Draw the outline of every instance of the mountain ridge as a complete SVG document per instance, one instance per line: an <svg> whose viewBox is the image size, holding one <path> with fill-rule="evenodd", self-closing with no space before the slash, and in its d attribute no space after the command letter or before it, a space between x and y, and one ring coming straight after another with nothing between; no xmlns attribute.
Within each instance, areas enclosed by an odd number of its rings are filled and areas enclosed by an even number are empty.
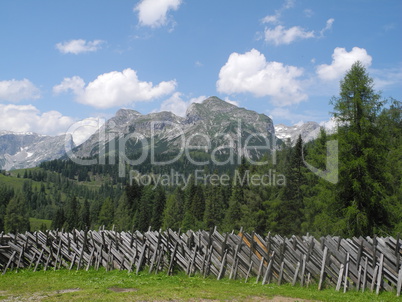
<svg viewBox="0 0 402 302"><path fill-rule="evenodd" d="M178 116L169 111L153 112L146 115L131 109L119 109L114 116L106 121L104 125L80 144L75 146L72 140L65 135L57 136L50 136L33 133L16 133L9 131L0 131L0 169L8 170L12 169L33 167L43 161L60 158L66 155L65 143L72 145L74 156L81 158L91 157L103 152L107 152L105 145L112 140L129 135L137 138L152 138L159 148L157 152L166 153L183 148L183 135L191 147L202 147L209 146L217 149L218 154L227 154L229 146L236 152L253 153L256 157L263 155L258 149L244 148L245 140L251 137L250 141L256 146L261 146L264 142L262 137L252 136L256 134L261 134L284 141L290 140L291 145L295 142L300 133L306 142L317 137L321 126L315 122L308 122L300 125L288 126L281 124L275 125L270 117L264 114L243 108L224 101L215 96L211 96L200 103L192 103L187 109L184 117ZM269 148L275 148L271 139ZM20 141L16 138L20 136Z"/></svg>
<svg viewBox="0 0 402 302"><path fill-rule="evenodd" d="M74 147L74 143L71 136L72 135L47 136L31 132L27 133L16 133L9 131L0 131L0 169L4 170L8 170L24 168L31 168L36 166L42 162L59 158L63 156L66 152L66 143Z"/></svg>

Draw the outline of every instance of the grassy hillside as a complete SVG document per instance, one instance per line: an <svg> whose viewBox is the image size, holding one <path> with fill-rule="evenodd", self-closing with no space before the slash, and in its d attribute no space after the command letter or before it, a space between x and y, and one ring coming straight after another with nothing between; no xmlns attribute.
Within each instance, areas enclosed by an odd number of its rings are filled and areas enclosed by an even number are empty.
<svg viewBox="0 0 402 302"><path fill-rule="evenodd" d="M396 301L395 293L382 293L378 296L369 292L364 293L352 291L345 293L337 292L332 289L318 291L316 285L312 285L308 288L302 288L298 286L284 285L279 286L272 284L266 285L256 284L254 279L245 284L243 280L232 280L224 279L219 281L209 278L205 279L199 276L189 277L183 274L168 276L162 273L156 275L144 273L139 275L129 274L124 271L73 271L62 270L58 271L45 271L34 272L25 270L18 273L11 272L0 276L0 300L15 301L105 301L202 301L210 300L215 301L285 301L289 302L300 301Z"/></svg>
<svg viewBox="0 0 402 302"><path fill-rule="evenodd" d="M51 220L42 219L32 218L33 217L29 218L30 224L30 231L32 232L40 230L49 229L51 228Z"/></svg>
<svg viewBox="0 0 402 302"><path fill-rule="evenodd" d="M23 172L23 170L19 170L20 172L18 172L14 171L10 172L11 175L7 176L0 173L0 184L2 184L10 187L16 190L21 190L23 186L24 183L27 179L22 178ZM40 184L38 182L32 181L33 186L38 186L39 188ZM18 173L21 173L21 171L22 171L21 177L19 178L17 177Z"/></svg>

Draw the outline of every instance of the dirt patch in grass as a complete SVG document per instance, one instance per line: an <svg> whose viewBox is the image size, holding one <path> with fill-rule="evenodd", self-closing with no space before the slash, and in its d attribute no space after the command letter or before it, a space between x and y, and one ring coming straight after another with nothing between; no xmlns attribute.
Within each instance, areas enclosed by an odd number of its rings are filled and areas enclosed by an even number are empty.
<svg viewBox="0 0 402 302"><path fill-rule="evenodd" d="M5 294L6 298L6 299L1 300L1 302L5 302L26 301L30 301L34 302L38 301L42 301L42 299L51 297L60 294L70 293L80 291L80 289L78 288L69 288L71 289L58 290L50 293L44 294L46 295L39 293L34 293L31 295L27 297L28 296L9 296L7 295L7 291L0 291L0 297L2 295L1 294Z"/></svg>
<svg viewBox="0 0 402 302"><path fill-rule="evenodd" d="M296 298L284 297L278 296L276 296L272 298L258 297L249 297L251 298L246 300L246 301L255 302L263 302L261 301L268 302L317 302L319 301L308 300Z"/></svg>
<svg viewBox="0 0 402 302"><path fill-rule="evenodd" d="M71 289L58 290L57 289L56 294L61 294L75 292L80 291L80 289L78 288L69 288Z"/></svg>
<svg viewBox="0 0 402 302"><path fill-rule="evenodd" d="M107 288L110 290L114 292L119 292L117 293L124 292L135 292L139 290L135 288L121 288L113 287L111 288Z"/></svg>
<svg viewBox="0 0 402 302"><path fill-rule="evenodd" d="M252 297L244 298L246 299L242 299L224 300L226 301L230 301L237 302L241 301L248 302L319 302L321 301L313 300L307 300L298 298L294 298L278 296L267 298L269 297L250 296ZM191 299L188 301L193 302L217 302L221 300L205 299ZM160 302L167 302L167 300L160 300L162 301L157 301Z"/></svg>

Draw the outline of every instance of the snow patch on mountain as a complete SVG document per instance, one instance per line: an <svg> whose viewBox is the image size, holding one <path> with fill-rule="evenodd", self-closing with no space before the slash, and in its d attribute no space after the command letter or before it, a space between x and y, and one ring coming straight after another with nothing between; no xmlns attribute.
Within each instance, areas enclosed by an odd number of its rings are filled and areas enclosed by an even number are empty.
<svg viewBox="0 0 402 302"><path fill-rule="evenodd" d="M327 134L332 134L336 132L338 122L333 117L330 120L319 123L310 121L308 122L304 122L302 121L292 126L288 126L283 124L279 124L275 125L275 133L277 137L286 143L290 143L292 146L295 145L297 140L300 134L304 143L311 141L317 138L320 132L320 128L324 128Z"/></svg>
<svg viewBox="0 0 402 302"><path fill-rule="evenodd" d="M69 145L74 146L71 135L50 136L35 134L37 133L15 133L11 131L0 131L0 169L7 170L35 167L42 162L59 158L65 154L68 150L64 147Z"/></svg>

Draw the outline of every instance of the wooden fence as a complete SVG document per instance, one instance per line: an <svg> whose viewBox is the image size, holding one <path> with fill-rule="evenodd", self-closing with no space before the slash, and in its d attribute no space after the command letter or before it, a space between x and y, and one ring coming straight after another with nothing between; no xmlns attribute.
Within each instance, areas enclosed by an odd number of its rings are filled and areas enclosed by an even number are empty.
<svg viewBox="0 0 402 302"><path fill-rule="evenodd" d="M20 234L0 234L0 269L3 274L9 271L25 268L49 270L63 267L69 269L86 269L93 268L97 270L102 266L107 270L119 269L137 273L142 270L146 270L150 273L164 271L169 275L180 269L190 275L197 273L205 276L213 276L219 279L226 277L232 279L243 278L246 283L251 276L256 277L256 282L266 283L297 283L301 286L333 287L338 291L342 290L373 291L394 291L400 297L402 278L401 253L401 239L389 237L359 238L322 237L319 241L311 236L293 236L289 238L268 234L265 238L255 233L219 233L216 228L209 231L188 231L184 233L171 231L119 232L113 230L85 231L75 230L71 232L51 231Z"/></svg>

